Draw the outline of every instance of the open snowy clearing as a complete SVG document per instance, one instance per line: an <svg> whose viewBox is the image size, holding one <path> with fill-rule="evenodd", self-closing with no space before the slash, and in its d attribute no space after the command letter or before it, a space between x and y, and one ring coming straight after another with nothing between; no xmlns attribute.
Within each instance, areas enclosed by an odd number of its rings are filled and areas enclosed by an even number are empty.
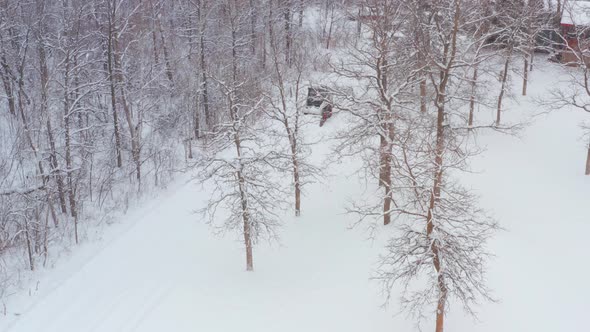
<svg viewBox="0 0 590 332"><path fill-rule="evenodd" d="M285 219L279 244L260 244L254 249L254 273L245 272L241 241L235 236L216 237L194 212L208 197L207 191L185 178L172 185L166 193L130 214L108 241L86 245L54 270L44 271L37 284L32 284L32 297L25 294L8 299L6 317L0 318L0 330L12 332L221 331L396 331L414 331L414 323L402 315L396 315L396 299L386 308L379 307L383 302L378 285L369 279L388 230L371 242L363 227L349 229L353 219L342 214L347 200L362 194L362 188L347 162L331 166L328 180L309 186L302 204L304 215ZM590 287L587 283L590 244L587 239L590 229L590 178L583 176L585 148L579 125L588 115L578 111L561 111L535 117L520 139L493 133L483 134L477 138L488 150L472 162L475 173L464 179L482 196L482 205L494 214L504 228L491 242L489 250L497 255L490 265L489 284L499 302L483 304L479 309L479 321L475 321L454 306L448 320L447 331L588 331L583 322L590 305ZM546 72L534 71L531 83L531 96L509 106L506 118L526 118L541 111L532 102L532 96L540 94L557 79L553 69ZM336 115L321 129L308 127L310 135L329 135L343 120ZM329 142L313 146L313 159L320 163L329 151Z"/></svg>

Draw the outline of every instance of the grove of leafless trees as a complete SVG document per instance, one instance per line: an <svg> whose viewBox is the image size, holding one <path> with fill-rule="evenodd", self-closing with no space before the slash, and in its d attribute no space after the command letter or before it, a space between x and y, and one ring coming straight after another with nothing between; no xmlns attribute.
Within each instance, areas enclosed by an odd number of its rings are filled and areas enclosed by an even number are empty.
<svg viewBox="0 0 590 332"><path fill-rule="evenodd" d="M481 209L473 192L461 184L461 173L469 170L469 159L480 151L473 139L481 130L511 131L513 125L502 118L513 79L522 79L522 95L526 95L540 32L555 29L563 4L536 0L224 0L0 0L0 20L0 256L17 258L0 261L0 280L23 265L32 271L47 262L54 248L76 244L85 237L83 224L109 210L124 210L128 202L168 182L176 171L188 166L197 168L199 181L212 192L210 202L202 211L215 230L236 232L243 240L247 270L254 270L254 247L259 240L277 238L284 212L300 216L306 212L302 197L309 181L323 173L308 160L311 142L301 133L308 120L302 114L308 87L321 84L329 91L330 101L345 122L335 138L335 159L359 158L364 162L360 171L374 188L374 195L347 208L361 221L371 220L395 229L375 277L381 281L388 299L400 296L402 307L417 318L435 318L435 332L443 332L445 316L452 304L459 304L472 315L479 300L493 299L486 285L486 242L500 226ZM553 105L575 106L589 112L590 91L585 49L572 49L582 70L572 78L578 88L572 93L555 91ZM585 173L590 174L590 149ZM482 109L493 111L494 117L483 114Z"/></svg>

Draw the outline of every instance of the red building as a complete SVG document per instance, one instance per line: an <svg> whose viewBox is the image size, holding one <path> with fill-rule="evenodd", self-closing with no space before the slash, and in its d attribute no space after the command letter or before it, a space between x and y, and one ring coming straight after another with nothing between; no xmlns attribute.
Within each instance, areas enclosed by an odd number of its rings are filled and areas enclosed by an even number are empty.
<svg viewBox="0 0 590 332"><path fill-rule="evenodd" d="M561 21L562 34L566 42L566 46L561 55L561 62L573 64L578 63L583 58L586 63L590 63L590 1L575 1L569 0L564 3Z"/></svg>

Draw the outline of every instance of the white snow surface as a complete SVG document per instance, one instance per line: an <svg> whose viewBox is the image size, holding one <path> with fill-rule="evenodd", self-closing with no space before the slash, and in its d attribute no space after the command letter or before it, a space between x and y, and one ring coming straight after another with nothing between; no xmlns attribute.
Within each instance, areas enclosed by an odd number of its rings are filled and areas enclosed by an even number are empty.
<svg viewBox="0 0 590 332"><path fill-rule="evenodd" d="M37 273L29 291L10 297L6 305L7 315L0 318L0 332L135 332L189 331L304 332L417 331L413 321L399 312L396 298L385 308L377 283L370 279L379 253L392 228L384 228L374 240L368 240L364 227L350 228L353 219L343 214L347 201L363 194L364 183L351 173L354 166L347 161L329 167L331 175L325 182L310 185L303 200L301 218L285 217L279 244L259 244L254 251L255 272L245 272L244 256L239 236L229 234L224 237L215 236L194 211L208 199L208 189L195 184L187 174L157 198L132 212L107 232L103 241L84 244L54 268ZM445 331L488 332L507 331L566 332L587 332L586 316L590 307L590 240L590 178L583 175L586 146L581 138L580 123L590 115L576 110L563 110L536 117L519 138L493 133L482 134L476 139L488 149L472 162L474 173L463 178L480 195L482 206L492 212L506 230L499 233L490 244L490 249L496 256L490 264L489 285L499 302L481 304L478 321L465 314L459 306L452 306ZM518 97L519 103L510 103L505 119L527 119L541 111L531 100L558 83L557 66L538 59L538 67L553 66L549 72L533 71L529 97ZM321 129L314 126L306 129L311 136L328 135L341 125L342 118L335 114ZM313 147L313 159L319 163L329 151L330 141ZM423 328L430 331L434 326L427 321Z"/></svg>

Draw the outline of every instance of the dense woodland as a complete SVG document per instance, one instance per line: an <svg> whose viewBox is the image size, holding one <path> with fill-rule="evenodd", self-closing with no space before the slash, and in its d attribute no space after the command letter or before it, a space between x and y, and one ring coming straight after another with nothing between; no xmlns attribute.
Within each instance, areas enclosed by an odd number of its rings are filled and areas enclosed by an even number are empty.
<svg viewBox="0 0 590 332"><path fill-rule="evenodd" d="M33 270L45 264L54 250L84 240L79 226L112 210L124 211L129 201L170 181L176 171L197 168L199 181L216 184L210 203L202 212L213 226L237 231L244 239L248 270L254 270L253 248L258 240L277 236L281 209L287 208L297 215L306 211L300 200L305 184L322 172L306 160L309 143L299 133L308 85L327 85L334 107L350 119L348 127L338 134L335 158L362 157L364 173L377 188L373 200L349 206L360 222L379 219L381 224L395 224L401 231L390 241L378 275L387 293L398 283L406 288L403 304L418 319L428 314L436 315L436 332L442 331L449 300L459 302L469 313L478 300L491 298L485 285L486 241L499 225L477 206L477 199L461 184L457 175L468 168L468 159L480 151L468 138L483 129L511 133L519 126L503 122L502 113L508 84L521 84L524 96L542 31L557 29L563 3L538 0L137 0L1 0L0 5L0 251L0 290L7 289L21 267ZM586 107L588 75L574 76L580 90L554 92L547 105ZM494 119L477 117L479 108L493 109ZM583 50L572 49L579 57L580 72L586 73ZM279 177L292 179L287 186L277 184ZM230 211L219 218L218 210ZM586 173L590 174L590 151Z"/></svg>

